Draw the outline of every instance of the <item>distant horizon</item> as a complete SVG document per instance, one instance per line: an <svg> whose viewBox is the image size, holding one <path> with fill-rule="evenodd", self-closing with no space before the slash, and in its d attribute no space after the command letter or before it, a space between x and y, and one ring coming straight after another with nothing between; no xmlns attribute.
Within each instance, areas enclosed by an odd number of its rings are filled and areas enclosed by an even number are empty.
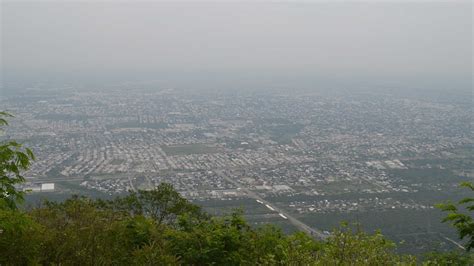
<svg viewBox="0 0 474 266"><path fill-rule="evenodd" d="M153 82L167 86L186 89L205 89L282 88L329 89L333 88L390 87L403 89L472 90L472 3L468 1L440 2L393 2L281 3L164 3L156 2L122 3L102 2L95 3L79 2L58 3L52 2L19 2L5 1L2 6L2 88L18 82L28 84L40 83L81 85L94 84L112 84L124 82Z"/></svg>

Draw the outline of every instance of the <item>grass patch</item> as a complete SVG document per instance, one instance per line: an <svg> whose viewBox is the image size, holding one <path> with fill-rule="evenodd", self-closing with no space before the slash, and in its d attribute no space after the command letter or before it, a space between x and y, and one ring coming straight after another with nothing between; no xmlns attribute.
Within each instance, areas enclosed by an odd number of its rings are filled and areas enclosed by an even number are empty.
<svg viewBox="0 0 474 266"><path fill-rule="evenodd" d="M437 183L458 183L465 180L465 178L455 175L451 170L445 169L431 168L426 169L391 169L387 171L395 177L401 178L411 182L412 183L426 183L430 184Z"/></svg>
<svg viewBox="0 0 474 266"><path fill-rule="evenodd" d="M183 144L181 145L177 145L163 146L161 147L166 154L170 156L177 155L201 154L215 153L219 150L215 147L204 144Z"/></svg>

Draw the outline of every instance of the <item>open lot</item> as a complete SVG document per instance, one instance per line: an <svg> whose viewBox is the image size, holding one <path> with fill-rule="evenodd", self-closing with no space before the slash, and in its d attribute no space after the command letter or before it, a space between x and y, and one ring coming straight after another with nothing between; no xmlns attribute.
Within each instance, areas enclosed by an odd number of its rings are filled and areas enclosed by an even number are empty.
<svg viewBox="0 0 474 266"><path fill-rule="evenodd" d="M207 144L184 144L180 145L166 145L161 147L165 153L169 156L178 155L199 154L214 153L218 151L219 150L215 147Z"/></svg>

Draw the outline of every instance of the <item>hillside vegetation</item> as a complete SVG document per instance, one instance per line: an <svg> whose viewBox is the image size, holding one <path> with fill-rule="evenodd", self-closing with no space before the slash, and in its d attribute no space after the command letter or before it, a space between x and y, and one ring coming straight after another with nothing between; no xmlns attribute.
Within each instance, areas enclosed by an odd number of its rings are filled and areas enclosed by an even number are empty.
<svg viewBox="0 0 474 266"><path fill-rule="evenodd" d="M46 201L40 206L27 211L5 208L0 209L0 265L24 265L33 264L56 265L416 265L418 261L412 256L396 254L394 250L395 244L388 240L379 232L368 234L344 224L339 229L335 229L327 241L318 241L303 233L285 235L277 228L270 225L253 229L242 217L238 211L223 217L212 217L180 196L169 184L162 184L154 190L132 193L127 196L108 201L92 199L76 196L60 203ZM473 260L472 254L443 254L433 253L426 257L422 263L428 265L469 265Z"/></svg>

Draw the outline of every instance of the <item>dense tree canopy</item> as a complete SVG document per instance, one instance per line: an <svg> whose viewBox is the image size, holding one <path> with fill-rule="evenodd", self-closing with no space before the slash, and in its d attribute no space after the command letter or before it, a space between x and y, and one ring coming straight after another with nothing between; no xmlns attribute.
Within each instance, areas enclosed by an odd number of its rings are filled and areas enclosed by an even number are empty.
<svg viewBox="0 0 474 266"><path fill-rule="evenodd" d="M46 201L41 206L25 212L3 208L0 212L0 264L21 264L38 263L42 264L87 265L171 264L198 265L325 265L330 264L343 265L347 262L355 262L359 264L386 265L402 262L413 263L413 257L396 255L393 251L394 245L378 233L371 236L360 231L354 232L347 227L335 231L327 242L319 242L304 233L286 235L271 225L253 229L242 217L241 213L237 212L221 217L211 217L203 214L200 208L188 202L177 194L170 199L169 194L176 193L169 184L162 184L154 191L140 191L126 197L107 202L76 196L60 203ZM130 206L130 199L139 200L153 194L154 204L172 206L166 213L146 212L136 211L136 205Z"/></svg>
<svg viewBox="0 0 474 266"><path fill-rule="evenodd" d="M108 265L417 265L415 257L394 253L395 244L387 239L379 232L369 234L354 227L343 224L340 228L334 230L327 240L319 241L302 232L288 235L272 225L255 228L249 225L239 211L220 217L205 215L203 211L177 194L169 184L161 184L156 190L136 192L124 197L109 201L95 200L85 197L75 196L62 202L54 202L46 201L40 206L27 211L4 208L0 209L0 265L19 264ZM434 253L427 256L424 265L469 265L474 260L471 253L452 253L446 254ZM138 210L134 202L153 193L154 204L172 206L181 206L170 208L165 214Z"/></svg>

